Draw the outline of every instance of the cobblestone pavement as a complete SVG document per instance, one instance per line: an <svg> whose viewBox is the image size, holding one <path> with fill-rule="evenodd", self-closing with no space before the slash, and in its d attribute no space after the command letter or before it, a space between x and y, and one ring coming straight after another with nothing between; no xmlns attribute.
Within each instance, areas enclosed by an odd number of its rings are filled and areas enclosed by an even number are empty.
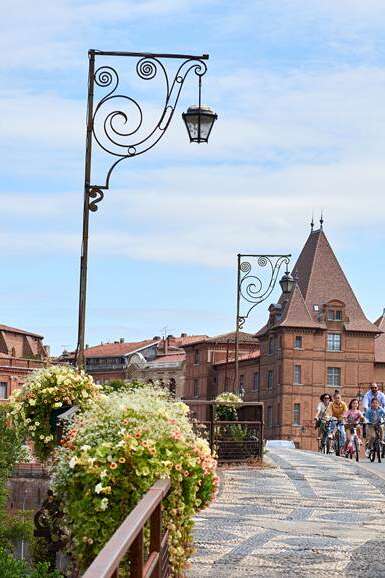
<svg viewBox="0 0 385 578"><path fill-rule="evenodd" d="M358 465L344 459L304 451L273 448L268 454L272 467L261 469L238 467L222 470L221 490L217 501L197 518L195 535L196 551L188 577L231 577L302 578L323 577L376 578L385 577L385 473L383 468L377 470L372 466Z"/></svg>

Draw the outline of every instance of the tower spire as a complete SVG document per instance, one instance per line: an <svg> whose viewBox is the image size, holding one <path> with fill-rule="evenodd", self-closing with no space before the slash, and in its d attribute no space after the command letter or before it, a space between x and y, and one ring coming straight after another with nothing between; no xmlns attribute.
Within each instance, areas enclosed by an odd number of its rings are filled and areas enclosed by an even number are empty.
<svg viewBox="0 0 385 578"><path fill-rule="evenodd" d="M312 212L311 227L311 232L313 232L314 228L314 212Z"/></svg>
<svg viewBox="0 0 385 578"><path fill-rule="evenodd" d="M320 225L320 229L323 230L323 226L324 220L323 215L323 211L321 211Z"/></svg>

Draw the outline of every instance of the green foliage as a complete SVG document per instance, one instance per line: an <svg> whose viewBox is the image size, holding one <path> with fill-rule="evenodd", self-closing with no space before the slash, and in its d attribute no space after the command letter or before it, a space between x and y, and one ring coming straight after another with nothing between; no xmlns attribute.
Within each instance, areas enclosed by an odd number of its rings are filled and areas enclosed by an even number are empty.
<svg viewBox="0 0 385 578"><path fill-rule="evenodd" d="M10 548L12 540L16 538L21 538L28 539L32 533L32 528L30 523L24 521L17 515L11 517L8 515L6 506L8 494L6 486L8 478L11 474L15 464L20 458L22 454L22 433L11 426L11 422L9 418L9 408L0 404L0 547Z"/></svg>
<svg viewBox="0 0 385 578"><path fill-rule="evenodd" d="M215 473L215 461L212 457L207 442L193 434L192 426L187 416L188 408L185 404L176 402L165 392L152 386L142 386L138 389L117 392L107 396L102 396L87 412L77 415L58 455L54 467L53 490L63 499L66 524L71 536L71 552L75 554L81 569L86 568L147 490L160 478L171 478L172 489L165 503L164 520L170 534L169 549L173 575L182 575L188 557L191 553L193 518L198 511L209 504L216 492L218 480Z"/></svg>
<svg viewBox="0 0 385 578"><path fill-rule="evenodd" d="M49 570L48 564L42 563L37 564L35 568L31 568L25 561L17 560L3 548L0 548L0 574L1 578L62 578L62 575L58 572Z"/></svg>
<svg viewBox="0 0 385 578"><path fill-rule="evenodd" d="M128 385L126 381L121 379L115 379L107 382L103 384L103 392L107 394L120 391L125 390L127 389Z"/></svg>

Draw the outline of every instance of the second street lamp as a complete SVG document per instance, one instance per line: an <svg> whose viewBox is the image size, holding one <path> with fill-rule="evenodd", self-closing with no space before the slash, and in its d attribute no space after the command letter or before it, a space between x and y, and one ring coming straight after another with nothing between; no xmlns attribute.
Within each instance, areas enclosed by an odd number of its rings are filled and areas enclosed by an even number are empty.
<svg viewBox="0 0 385 578"><path fill-rule="evenodd" d="M98 204L104 197L104 191L109 189L112 172L122 161L141 155L153 148L162 138L170 124L185 80L191 71L198 77L199 98L197 106L190 107L183 116L191 142L207 142L213 125L217 116L210 108L201 105L201 94L202 78L207 70L208 55L162 54L89 50L86 151L85 164L82 248L81 254L78 328L78 338L76 352L76 365L84 368L85 328L88 252L89 214L98 210ZM118 92L120 80L117 70L108 64L95 69L96 58L127 57L136 58L136 73L139 78L148 81L158 76L164 81L165 95L157 123L143 136L139 136L139 131L142 127L144 114L140 105L134 98ZM115 158L101 184L95 184L92 179L92 152L94 146ZM164 62L171 59L182 60L172 78ZM105 91L104 95L94 104L95 86ZM136 124L132 130L127 127L132 117L136 118Z"/></svg>

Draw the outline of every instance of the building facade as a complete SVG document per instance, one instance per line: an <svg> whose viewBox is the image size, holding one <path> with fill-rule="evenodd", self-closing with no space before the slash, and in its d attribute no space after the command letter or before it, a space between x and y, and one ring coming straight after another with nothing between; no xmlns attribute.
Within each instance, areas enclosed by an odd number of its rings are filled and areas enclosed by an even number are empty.
<svg viewBox="0 0 385 578"><path fill-rule="evenodd" d="M326 391L332 394L338 388L346 401L364 394L373 380L381 385L385 383L385 313L374 323L367 319L321 227L319 230L312 230L293 269L294 286L289 295L282 294L278 302L269 305L267 324L254 336L249 336L254 342L253 346L240 352L239 371L240 383L234 384L234 357L223 353L212 355L218 349L214 338L202 344L187 348L185 398L212 399L219 392L228 389L238 392L243 390L245 401L260 401L264 402L265 434L267 439L292 439L297 445L306 449L317 449L317 442L314 427L315 409L321 394Z"/></svg>
<svg viewBox="0 0 385 578"><path fill-rule="evenodd" d="M43 336L23 330L4 325L0 325L0 402L6 401L15 390L22 386L28 375L35 369L41 368L46 364L49 358L49 354L48 347L44 346L43 341Z"/></svg>
<svg viewBox="0 0 385 578"><path fill-rule="evenodd" d="M185 373L185 363L186 353L182 346L208 338L204 335L189 335L183 333L178 337L171 335L163 338L156 336L151 339L138 342L126 342L123 338L113 343L102 343L96 346L87 347L85 352L86 370L94 379L96 383L102 384L114 380L132 380L136 379L148 382L158 382L171 390L177 397L181 397L184 389ZM64 352L55 362L75 364L75 353Z"/></svg>

